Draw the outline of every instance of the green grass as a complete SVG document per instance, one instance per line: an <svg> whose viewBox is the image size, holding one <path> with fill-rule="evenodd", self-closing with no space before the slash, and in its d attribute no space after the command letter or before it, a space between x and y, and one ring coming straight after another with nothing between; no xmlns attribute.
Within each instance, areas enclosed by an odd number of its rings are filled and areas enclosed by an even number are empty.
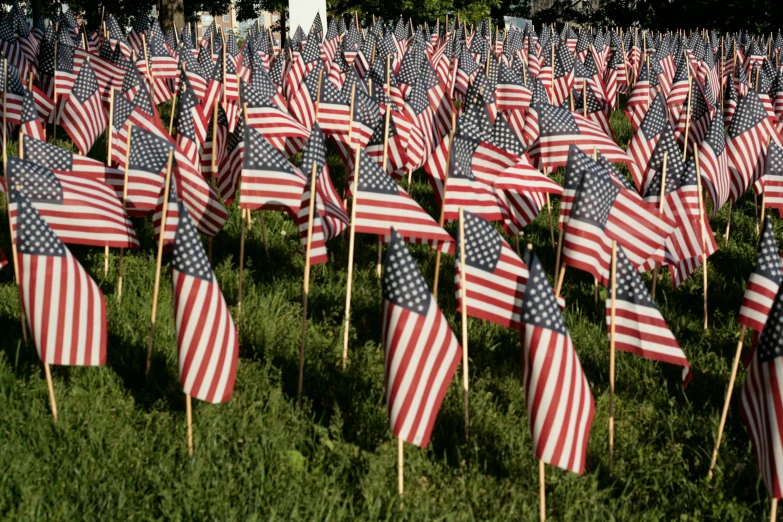
<svg viewBox="0 0 783 522"><path fill-rule="evenodd" d="M404 505L397 499L396 444L389 430L383 402L383 355L381 347L381 290L375 271L378 244L374 238L357 235L349 368L341 369L342 333L348 242L342 236L329 243L330 261L312 271L303 409L295 408L303 267L295 225L280 213L264 213L270 258L264 254L257 212L247 236L240 352L235 393L227 405L194 404L195 457L187 455L184 398L179 386L168 255L165 259L151 373L145 379L144 370L155 264L151 220L135 220L143 249L127 255L122 304L116 303L118 252L111 252L109 276L103 277L103 249L71 248L106 295L109 334L107 366L100 368L53 368L60 423L53 425L43 371L33 346L21 343L18 298L10 266L0 273L0 516L4 520L379 520L538 520L538 474L526 420L518 334L478 320L469 320L471 439L463 440L462 394L458 381L450 386L427 450L406 445ZM752 195L734 208L729 242L722 240L728 210L723 208L711 222L719 236L720 251L709 259L710 331L703 331L701 270L679 289L672 290L667 273L660 279L657 302L694 368L693 382L683 391L678 368L623 353L617 355L615 474L608 471L608 347L602 302L593 303L592 277L570 269L565 277L566 321L597 403L584 477L547 467L547 509L551 520L757 520L768 516L768 497L735 403L745 375L740 375L714 480L705 480L738 333L736 318L746 280L754 265L756 238ZM230 307L236 307L239 243L239 210L232 205L229 223L214 241L213 266ZM523 242L532 242L551 276L554 268L546 210L524 232ZM453 257L444 256L439 302L456 332L461 330L453 296ZM411 194L435 216L434 197L423 173L416 173ZM411 247L427 280L432 281L435 260L426 247ZM630 137L630 125L618 112L611 119L620 142ZM333 154L329 158L337 187L342 187L342 168ZM105 143L97 144L92 154L105 159ZM6 233L1 247L10 255ZM0 224L7 231L5 213Z"/></svg>

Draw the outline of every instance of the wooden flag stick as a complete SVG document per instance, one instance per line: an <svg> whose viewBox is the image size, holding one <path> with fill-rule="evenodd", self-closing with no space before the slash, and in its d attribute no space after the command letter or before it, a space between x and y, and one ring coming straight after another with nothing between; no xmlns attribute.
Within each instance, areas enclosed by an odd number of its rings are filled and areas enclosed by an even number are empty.
<svg viewBox="0 0 783 522"><path fill-rule="evenodd" d="M466 265L464 209L460 206L459 213L460 276L461 298L462 345L463 363L463 382L464 404L464 425L465 439L468 440L469 436L469 384L468 351L467 295Z"/></svg>
<svg viewBox="0 0 783 522"><path fill-rule="evenodd" d="M615 364L616 342L615 336L616 328L616 297L617 275L617 242L613 240L612 247L611 274L611 296L610 319L610 348L609 387L610 391L609 400L609 469L611 475L613 467L614 441L614 400L615 378Z"/></svg>
<svg viewBox="0 0 783 522"><path fill-rule="evenodd" d="M249 210L245 209L241 209L241 216L240 249L238 285L237 316L237 331L239 333L241 314L243 279L244 257L245 230L246 226L246 215L249 220Z"/></svg>
<svg viewBox="0 0 783 522"><path fill-rule="evenodd" d="M686 122L685 132L683 158L684 162L687 156L688 146L688 138L691 116L691 110L692 88L693 78L690 74L690 68L688 68L689 75L688 80L689 86L687 103Z"/></svg>
<svg viewBox="0 0 783 522"><path fill-rule="evenodd" d="M52 378L50 365L46 362L44 362L44 368L47 384L50 403L50 407L52 414L54 423L56 424L58 420L58 413L56 401L53 388L53 382Z"/></svg>
<svg viewBox="0 0 783 522"><path fill-rule="evenodd" d="M447 187L451 158L451 153L456 127L456 113L452 113L452 127L449 135L448 150L444 175L442 197L439 221L439 226L443 228L445 221L445 211L447 192ZM437 302L438 294L440 269L442 253L439 247L436 251L435 269L433 285L433 296Z"/></svg>
<svg viewBox="0 0 783 522"><path fill-rule="evenodd" d="M192 403L190 394L185 394L186 400L186 410L187 432L187 444L189 457L193 457L194 452L193 443L192 415Z"/></svg>
<svg viewBox="0 0 783 522"><path fill-rule="evenodd" d="M708 267L706 229L707 225L705 216L705 212L701 178L700 171L700 161L698 151L694 151L694 155L696 171L697 187L699 198L700 225L701 231L701 237L703 252L703 296L704 318L704 329L708 330ZM763 205L762 207L762 221L763 219Z"/></svg>
<svg viewBox="0 0 783 522"><path fill-rule="evenodd" d="M150 369L156 319L158 298L159 292L162 260L165 230L166 228L169 193L173 158L173 151L169 151L168 161L164 189L164 193L161 220L161 224L158 242L156 268L153 297L150 329L145 374L149 374Z"/></svg>
<svg viewBox="0 0 783 522"><path fill-rule="evenodd" d="M661 182L661 187L659 207L659 214L663 214L663 209L665 194L665 190L666 176L668 156L668 152L664 152L662 169ZM653 269L652 280L652 287L651 294L653 301L655 298L659 267L657 266Z"/></svg>
<svg viewBox="0 0 783 522"><path fill-rule="evenodd" d="M711 462L707 476L708 480L712 478L718 455L729 408L730 403L740 361L742 352L744 338L746 330L746 326L742 325L736 350L732 365L732 369L723 407L714 449L712 455Z"/></svg>
<svg viewBox="0 0 783 522"><path fill-rule="evenodd" d="M123 209L127 208L128 187L129 169L129 159L131 144L132 127L130 121L128 125L126 147L125 163L123 189ZM124 248L120 248L120 254L118 271L117 298L118 303L121 302L124 271Z"/></svg>
<svg viewBox="0 0 783 522"><path fill-rule="evenodd" d="M342 357L343 369L347 368L349 334L350 326L350 309L352 285L354 249L355 241L355 227L359 187L359 154L361 149L357 147L355 153L353 202L351 208L351 212L349 242L348 269L346 292L345 320L344 325L343 352Z"/></svg>
<svg viewBox="0 0 783 522"><path fill-rule="evenodd" d="M586 119L587 115L587 88L586 79L583 79L583 115Z"/></svg>
<svg viewBox="0 0 783 522"><path fill-rule="evenodd" d="M398 444L397 446L398 450L398 494L401 498L404 493L404 441L399 437L397 438Z"/></svg>
<svg viewBox="0 0 783 522"><path fill-rule="evenodd" d="M57 94L58 96L57 87L57 57L58 41L55 39L53 54L53 78L54 76L53 84L53 108L54 112L53 121L53 138L56 143L57 135L58 113ZM57 31L58 23L55 23L55 34ZM3 78L8 78L5 74ZM8 104L4 103L4 107Z"/></svg>
<svg viewBox="0 0 783 522"><path fill-rule="evenodd" d="M539 460L539 482L540 490L539 494L540 502L539 516L540 522L545 522L546 518L546 496L545 473L545 464L543 460Z"/></svg>
<svg viewBox="0 0 783 522"><path fill-rule="evenodd" d="M106 160L107 165L111 165L111 152L113 117L114 93L114 89L110 89L110 102L108 118L109 119L106 131L107 135L107 162ZM109 263L109 246L107 242L105 246L104 257L104 278L108 277Z"/></svg>
<svg viewBox="0 0 783 522"><path fill-rule="evenodd" d="M567 264L566 266L564 262L561 266L556 285L555 292L556 297L560 297L565 274Z"/></svg>
<svg viewBox="0 0 783 522"><path fill-rule="evenodd" d="M553 249L555 249L556 245L555 246L554 230L552 214L551 202L549 193L547 191L546 196L547 210L548 214L550 233L551 244ZM546 167L543 175L548 176Z"/></svg>
<svg viewBox="0 0 783 522"><path fill-rule="evenodd" d="M564 233L564 228L558 227L558 236L556 254L555 260L556 264L555 270L555 274L559 274L561 261L562 245Z"/></svg>
<svg viewBox="0 0 783 522"><path fill-rule="evenodd" d="M316 180L318 164L313 161L312 171L310 181L310 194L308 224L307 238L303 288L303 300L302 323L299 368L299 378L297 392L297 407L301 407L303 385L304 371L305 352L307 328L307 314L309 293L311 264L311 252L316 196Z"/></svg>
<svg viewBox="0 0 783 522"><path fill-rule="evenodd" d="M771 500L770 515L770 522L772 522L776 521L777 517L777 509L778 499L776 498L772 498Z"/></svg>
<svg viewBox="0 0 783 522"><path fill-rule="evenodd" d="M731 219L732 211L732 203L730 199L729 202L729 207L727 223L726 229L724 234L724 238L727 242L729 238Z"/></svg>

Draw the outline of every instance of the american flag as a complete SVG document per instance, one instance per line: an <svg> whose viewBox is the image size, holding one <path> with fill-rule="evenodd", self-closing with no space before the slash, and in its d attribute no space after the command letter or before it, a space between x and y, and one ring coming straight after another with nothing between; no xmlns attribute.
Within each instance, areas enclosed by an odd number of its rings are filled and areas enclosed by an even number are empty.
<svg viewBox="0 0 783 522"><path fill-rule="evenodd" d="M221 198L227 206L232 203L236 195L236 191L241 175L244 153L244 127L243 118L239 118L236 128L231 133L228 138L226 150L222 161L219 167L219 176L217 182L217 189Z"/></svg>
<svg viewBox="0 0 783 522"><path fill-rule="evenodd" d="M456 64L453 85L452 94L458 101L464 101L470 83L479 70L479 67L470 53L462 51Z"/></svg>
<svg viewBox="0 0 783 522"><path fill-rule="evenodd" d="M644 116L647 112L651 102L655 95L650 77L649 67L643 66L640 71L639 76L627 102L625 113L631 124L635 131L641 123Z"/></svg>
<svg viewBox="0 0 783 522"><path fill-rule="evenodd" d="M34 96L31 92L27 92L24 97L22 104L22 109L20 117L20 130L21 134L37 139L44 139L44 133L43 122L40 118L34 100Z"/></svg>
<svg viewBox="0 0 783 522"><path fill-rule="evenodd" d="M73 162L69 152L55 147L47 147L37 150L35 139L25 140L25 151L40 160L58 168L58 177L50 169L20 158L9 157L7 163L9 181L16 189L30 200L60 238L66 243L99 246L108 245L113 248L138 248L139 244L134 230L113 188L100 179L72 171ZM17 213L12 201L11 210L12 217Z"/></svg>
<svg viewBox="0 0 783 522"><path fill-rule="evenodd" d="M641 123L629 142L627 151L633 160L629 165L630 172L638 191L643 190L647 183L647 179L650 175L649 163L659 141L665 130L669 129L671 135L671 130L667 122L667 116L663 96L659 93L655 98L650 106Z"/></svg>
<svg viewBox="0 0 783 522"><path fill-rule="evenodd" d="M301 151L309 136L310 132L289 114L282 111L257 89L240 79L240 101L247 111L245 115L247 125L259 131L269 142L272 146L288 158Z"/></svg>
<svg viewBox="0 0 783 522"><path fill-rule="evenodd" d="M635 354L650 359L683 366L682 376L685 387L692 377L688 360L647 290L639 274L627 258L622 247L618 246L616 264L615 338L615 345L617 349ZM607 326L611 326L612 292L612 281L607 289L606 312Z"/></svg>
<svg viewBox="0 0 783 522"><path fill-rule="evenodd" d="M305 176L285 159L259 132L248 125L244 125L244 154L241 178L240 195L240 204L243 209L266 209L288 211L293 217L297 214L300 208L303 193L307 180Z"/></svg>
<svg viewBox="0 0 783 522"><path fill-rule="evenodd" d="M608 136L614 139L614 135L609 120L609 112L605 104L596 93L590 83L586 83L581 95L574 91L575 98L574 109L576 113L581 114L587 119L600 128Z"/></svg>
<svg viewBox="0 0 783 522"><path fill-rule="evenodd" d="M783 426L780 412L781 394L779 384L783 371L783 360L780 356L783 345L779 329L783 319L783 299L778 291L771 307L767 323L759 337L755 355L748 368L745 384L741 393L740 410L752 440L758 467L772 498L778 499L783 497L783 488L780 483L783 472L783 456L780 449L783 444Z"/></svg>
<svg viewBox="0 0 783 522"><path fill-rule="evenodd" d="M220 105L216 103L217 110L211 114L207 128L207 134L201 152L200 160L201 171L205 178L210 179L219 177L219 166L225 153L229 133L227 116Z"/></svg>
<svg viewBox="0 0 783 522"><path fill-rule="evenodd" d="M712 116L715 111L711 104L705 97L705 93L699 85L694 85L689 96L691 108L689 114L687 110L682 111L675 127L675 136L678 142L688 149L696 147L701 143L710 125ZM688 130L688 142L685 144L685 137L686 127Z"/></svg>
<svg viewBox="0 0 783 522"><path fill-rule="evenodd" d="M689 65L686 61L684 53L679 53L676 63L676 72L673 81L672 87L666 100L667 109L672 121L677 122L681 112L685 110L686 103L689 91L696 87L695 79L691 80Z"/></svg>
<svg viewBox="0 0 783 522"><path fill-rule="evenodd" d="M113 109L112 126L111 162L123 169L126 163L128 131L129 125L138 127L164 140L174 143L173 139L163 127L159 118L150 116L140 109L136 102L139 98L129 101L125 96L115 93L115 100Z"/></svg>
<svg viewBox="0 0 783 522"><path fill-rule="evenodd" d="M724 121L720 114L715 114L699 149L699 157L702 180L712 203L713 214L717 212L728 200L730 196L730 175L728 169L728 155L726 151L726 137L724 127Z"/></svg>
<svg viewBox="0 0 783 522"><path fill-rule="evenodd" d="M173 247L172 276L180 380L183 392L198 399L214 403L227 402L233 391L238 357L239 339L228 306L212 271L199 235L185 208L180 206L178 223Z"/></svg>
<svg viewBox="0 0 783 522"><path fill-rule="evenodd" d="M552 104L559 106L569 97L569 93L574 84L574 71L575 59L565 42L559 41L555 55L552 85Z"/></svg>
<svg viewBox="0 0 783 522"><path fill-rule="evenodd" d="M162 35L157 34L150 38L148 44L148 49L150 69L150 73L156 78L174 78L178 76L178 61L169 49Z"/></svg>
<svg viewBox="0 0 783 522"><path fill-rule="evenodd" d="M775 130L767 116L767 111L755 91L749 91L746 97L740 101L728 130L728 138L726 146L731 177L731 202L736 202L745 192L764 172L765 157L766 147L770 140L780 144L780 140Z"/></svg>
<svg viewBox="0 0 783 522"><path fill-rule="evenodd" d="M563 247L563 258L565 263L592 274L603 284L608 284L611 256L611 241L615 240L624 247L635 267L650 259L662 264L664 258L663 248L674 227L670 219L658 213L657 208L645 203L637 194L615 181L606 169L573 146L571 151L561 209L561 222L565 224L565 232Z"/></svg>
<svg viewBox="0 0 783 522"><path fill-rule="evenodd" d="M522 378L525 391L528 421L532 436L535 456L546 463L580 474L584 472L589 436L595 410L592 394L546 274L537 256L528 250L525 261L530 271L521 308L522 332Z"/></svg>
<svg viewBox="0 0 783 522"><path fill-rule="evenodd" d="M56 234L33 206L27 197L12 186L10 190L11 201L17 212L11 218L16 227L19 291L35 344L42 361L49 364L91 366L104 365L106 360L106 314L104 298L98 286L62 243Z"/></svg>
<svg viewBox="0 0 783 522"><path fill-rule="evenodd" d="M319 77L322 85L325 85L328 81L322 68L315 68L304 80L294 95L290 100L289 105L289 113L307 129L311 129L315 123L315 102L318 95Z"/></svg>
<svg viewBox="0 0 783 522"><path fill-rule="evenodd" d="M162 239L164 247L164 251L168 252L173 244L178 226L179 222L179 210L182 206L177 195L176 185L172 182L169 186L169 193L165 195L162 189L153 215L153 232L156 244L160 237L161 218L163 214L164 198L167 198L166 219L165 229Z"/></svg>
<svg viewBox="0 0 783 522"><path fill-rule="evenodd" d="M773 208L778 210L779 214L783 215L783 148L776 143L772 142L769 146L767 151L766 170L761 180L763 183L764 199L766 206Z"/></svg>
<svg viewBox="0 0 783 522"><path fill-rule="evenodd" d="M781 260L771 218L766 217L763 226L754 270L749 278L739 313L738 322L742 325L757 331L761 332L767 322L780 287L783 276L781 269Z"/></svg>
<svg viewBox="0 0 783 522"><path fill-rule="evenodd" d="M496 96L498 111L515 110L526 111L532 100L532 91L525 84L520 74L509 67L501 65L498 78Z"/></svg>
<svg viewBox="0 0 783 522"><path fill-rule="evenodd" d="M498 196L497 191L491 186L494 176L485 177L486 183L480 180L472 173L471 162L478 143L464 137L455 136L451 150L450 171L447 179L432 179L438 202L444 207L444 217L448 222L458 219L459 208L463 208L490 221L502 221L508 217L508 211Z"/></svg>
<svg viewBox="0 0 783 522"><path fill-rule="evenodd" d="M729 126L737 107L739 98L732 78L730 78L726 83L723 96L723 116L725 125Z"/></svg>
<svg viewBox="0 0 783 522"><path fill-rule="evenodd" d="M398 438L421 447L428 445L437 414L446 392L462 357L462 350L444 315L438 306L416 264L406 247L402 236L393 229L385 261L382 285L383 301L383 322L382 331L385 360L384 371L385 395L391 430Z"/></svg>
<svg viewBox="0 0 783 522"><path fill-rule="evenodd" d="M355 227L357 232L382 236L388 240L389 228L394 227L409 242L427 244L448 253L454 250L454 241L422 207L366 154L363 150L359 149L359 169L358 192L353 190L356 213ZM352 188L356 189L356 184L354 179Z"/></svg>
<svg viewBox="0 0 783 522"><path fill-rule="evenodd" d="M457 310L461 310L462 297L461 276L465 269L467 297L467 315L475 317L518 330L521 324L519 313L528 275L527 267L491 224L479 216L464 210L465 268L462 267L459 253L457 255L455 278ZM459 246L456 252L461 252Z"/></svg>
<svg viewBox="0 0 783 522"><path fill-rule="evenodd" d="M525 127L525 138L530 146L528 152L534 164L552 170L564 165L568 162L569 147L573 144L591 153L596 149L610 161L620 163L631 163L629 156L608 136L597 126L579 114L572 114L569 110L550 105L544 102L536 101L531 104Z"/></svg>
<svg viewBox="0 0 783 522"><path fill-rule="evenodd" d="M89 62L84 62L72 90L64 103L60 124L72 139L80 152L84 155L90 150L100 134L104 131L108 122L106 114L103 108L97 80Z"/></svg>
<svg viewBox="0 0 783 522"><path fill-rule="evenodd" d="M351 122L351 104L350 93L347 97L343 92L337 90L331 82L324 80L321 87L320 100L317 113L317 121L324 133L328 136L347 136ZM312 92L313 100L318 92ZM314 79L317 87L317 75Z"/></svg>

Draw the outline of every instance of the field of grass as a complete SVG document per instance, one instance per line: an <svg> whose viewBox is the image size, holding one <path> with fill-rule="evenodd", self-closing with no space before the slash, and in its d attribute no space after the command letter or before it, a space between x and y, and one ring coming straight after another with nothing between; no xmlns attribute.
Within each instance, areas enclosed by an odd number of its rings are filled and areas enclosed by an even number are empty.
<svg viewBox="0 0 783 522"><path fill-rule="evenodd" d="M179 384L168 259L165 255L151 374L144 375L156 254L150 219L135 221L143 248L126 256L122 304L116 302L118 252L111 251L109 276L103 277L103 249L71 248L106 295L109 334L107 366L100 368L53 368L60 423L52 423L43 369L33 345L21 342L17 293L10 265L0 273L0 516L5 520L527 520L538 520L538 465L532 453L521 381L520 346L517 333L479 320L469 319L471 439L464 440L462 393L458 381L450 386L426 451L406 444L404 505L397 496L396 443L389 430L383 399L383 354L381 346L381 287L375 273L378 243L374 237L357 236L349 367L343 372L341 358L348 241L341 237L329 242L330 262L312 270L303 408L296 409L303 270L296 226L280 213L265 212L269 257L265 255L257 212L247 236L240 351L235 394L225 406L194 402L195 457L187 457L185 403ZM745 376L741 370L714 480L705 480L739 329L735 322L746 280L753 268L757 240L752 195L747 195L733 211L730 241L722 240L729 212L723 208L710 223L719 234L720 251L709 259L709 332L702 329L702 270L674 291L664 270L655 299L693 366L693 382L683 391L679 368L618 352L614 474L608 470L608 344L604 320L605 289L594 304L592 276L569 269L564 282L565 319L595 397L596 411L584 477L547 467L547 509L551 520L758 520L768 516L769 502L736 403ZM240 224L236 205L225 228L214 240L213 266L229 305L236 306ZM524 231L552 278L554 267L546 210ZM453 257L444 256L439 302L456 333L461 326L453 295ZM424 172L416 173L411 193L433 216L438 214ZM411 247L424 275L431 283L435 261L426 247ZM611 117L619 143L627 143L631 127L619 112ZM334 154L329 159L337 188L342 186L342 168ZM10 256L5 211L0 218L3 250ZM105 143L98 143L92 154L105 159Z"/></svg>

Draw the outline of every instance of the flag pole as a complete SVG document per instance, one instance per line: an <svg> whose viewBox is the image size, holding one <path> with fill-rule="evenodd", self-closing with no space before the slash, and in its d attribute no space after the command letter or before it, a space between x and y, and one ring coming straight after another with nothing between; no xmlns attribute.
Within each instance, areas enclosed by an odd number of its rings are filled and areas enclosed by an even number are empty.
<svg viewBox="0 0 783 522"><path fill-rule="evenodd" d="M113 116L114 94L114 89L110 89L110 100L107 131L107 165L111 165L111 152L112 134ZM109 245L107 241L105 245L104 256L104 279L108 277L109 265Z"/></svg>
<svg viewBox="0 0 783 522"><path fill-rule="evenodd" d="M772 522L776 521L777 517L777 509L778 499L776 498L771 498L770 522Z"/></svg>
<svg viewBox="0 0 783 522"><path fill-rule="evenodd" d="M157 256L153 298L152 307L150 331L149 336L145 374L149 375L151 364L151 360L154 337L154 329L156 321L157 307L160 283L161 268L165 233L167 219L167 215L173 156L173 151L169 151L168 161L164 189L161 223L157 248Z"/></svg>
<svg viewBox="0 0 783 522"><path fill-rule="evenodd" d="M129 121L128 128L126 146L125 165L123 187L123 209L127 208L128 187L129 169L129 159L131 144L131 134L132 127ZM120 248L120 254L118 271L117 296L117 302L121 303L124 271L124 248ZM115 91L112 88L112 97ZM164 222L162 226L166 226Z"/></svg>
<svg viewBox="0 0 783 522"><path fill-rule="evenodd" d="M308 224L305 266L304 271L303 294L303 304L300 355L299 364L299 378L297 392L297 407L301 408L304 372L305 352L307 329L307 314L310 282L311 256L312 241L316 196L316 189L317 164L314 160L310 181L310 194Z"/></svg>
<svg viewBox="0 0 783 522"><path fill-rule="evenodd" d="M612 245L611 278L611 296L610 319L610 343L609 388L610 392L609 399L609 470L611 475L613 467L614 443L614 409L615 371L616 341L615 337L616 329L616 311L617 265L617 242L613 240Z"/></svg>
<svg viewBox="0 0 783 522"><path fill-rule="evenodd" d="M311 265L310 261L311 257L312 239L317 191L316 178L317 180L317 165L314 160L313 164L310 183L310 195L307 238L305 266L303 288L303 312L299 372L299 379L297 393L297 407L300 408L303 388L304 367L307 325L307 314L309 294L310 271ZM319 71L318 82L318 89L314 107L315 113L315 119L317 122L318 109L320 104L321 84L323 75L323 71Z"/></svg>
<svg viewBox="0 0 783 522"><path fill-rule="evenodd" d="M398 494L401 498L404 493L404 442L401 437L397 437L398 469Z"/></svg>
<svg viewBox="0 0 783 522"><path fill-rule="evenodd" d="M388 133L390 122L391 107L387 107L385 115L383 147L383 155L382 170L386 172L388 157ZM383 240L381 236L378 236L378 254L376 268L377 277L380 279L382 275L382 264ZM387 65L386 84L387 98L390 92L390 55L387 55ZM412 171L408 170L408 191L410 191L411 175ZM371 86L372 78L369 81Z"/></svg>
<svg viewBox="0 0 783 522"><path fill-rule="evenodd" d="M686 123L685 132L683 158L684 162L687 156L688 144L688 139L689 129L691 117L692 95L693 90L692 89L693 78L690 73L690 68L687 69L689 74L688 81L689 84L688 91L687 109L686 116Z"/></svg>
<svg viewBox="0 0 783 522"><path fill-rule="evenodd" d="M539 518L540 522L546 522L546 501L545 468L545 464L543 460L539 460L539 484L540 488L539 497L540 501Z"/></svg>
<svg viewBox="0 0 783 522"><path fill-rule="evenodd" d="M240 218L241 222L240 231L240 253L239 264L237 310L237 337L239 337L239 333L241 321L242 288L243 282L244 254L245 232L246 223L245 218L247 213L248 219L249 221L249 210L242 209L241 204L241 189L239 190L240 210ZM245 101L242 105L244 123L247 125L247 104ZM240 185L242 174L240 171Z"/></svg>
<svg viewBox="0 0 783 522"><path fill-rule="evenodd" d="M717 459L728 412L742 351L744 338L747 327L742 325L740 331L739 339L732 365L732 369L728 386L725 398L714 449L712 455L711 461L707 476L708 480L712 478Z"/></svg>
<svg viewBox="0 0 783 522"><path fill-rule="evenodd" d="M726 242L728 241L729 237L732 209L732 203L730 199L729 200L729 206L727 224L726 229L724 234L724 238Z"/></svg>
<svg viewBox="0 0 783 522"><path fill-rule="evenodd" d="M355 153L353 202L351 208L348 262L348 270L346 290L346 299L344 328L343 349L342 359L343 369L347 368L349 334L350 324L350 309L352 285L355 236L356 213L359 188L359 154L361 149L357 147Z"/></svg>
<svg viewBox="0 0 783 522"><path fill-rule="evenodd" d="M662 173L661 180L661 187L659 207L659 214L663 214L663 209L665 194L666 173L667 167L668 156L668 152L664 152L663 161ZM659 268L660 267L656 266L653 271L652 278L652 288L651 295L653 300L655 299L656 289Z"/></svg>
<svg viewBox="0 0 783 522"><path fill-rule="evenodd" d="M697 184L697 188L699 195L699 204L700 220L701 236L703 252L703 290L704 300L703 304L704 308L704 329L708 330L708 274L707 253L706 230L707 225L705 217L705 208L702 189L702 185L700 171L700 160L698 151L694 150L694 155L696 171ZM762 221L763 219L763 205L762 207Z"/></svg>
<svg viewBox="0 0 783 522"><path fill-rule="evenodd" d="M193 443L192 415L191 394L185 394L186 400L186 410L187 432L187 441L188 453L189 457L193 457L194 452Z"/></svg>
<svg viewBox="0 0 783 522"><path fill-rule="evenodd" d="M460 276L461 290L461 319L462 327L463 381L464 403L464 425L465 439L468 440L469 436L469 379L468 356L468 334L467 311L467 295L465 239L464 210L460 206L459 213Z"/></svg>
<svg viewBox="0 0 783 522"><path fill-rule="evenodd" d="M53 109L54 113L53 118L53 138L56 143L58 118L57 91L57 58L58 40L55 40L53 54L53 73L54 78L53 85ZM57 31L58 23L55 23L55 34Z"/></svg>
<svg viewBox="0 0 783 522"><path fill-rule="evenodd" d="M452 127L449 135L448 150L446 161L446 166L444 175L441 206L439 220L439 225L442 229L445 222L445 207L447 192L447 185L450 167L451 157L451 153L456 127L456 113L452 113ZM433 296L437 302L440 270L442 253L440 248L436 248L436 254L435 269L433 285Z"/></svg>

